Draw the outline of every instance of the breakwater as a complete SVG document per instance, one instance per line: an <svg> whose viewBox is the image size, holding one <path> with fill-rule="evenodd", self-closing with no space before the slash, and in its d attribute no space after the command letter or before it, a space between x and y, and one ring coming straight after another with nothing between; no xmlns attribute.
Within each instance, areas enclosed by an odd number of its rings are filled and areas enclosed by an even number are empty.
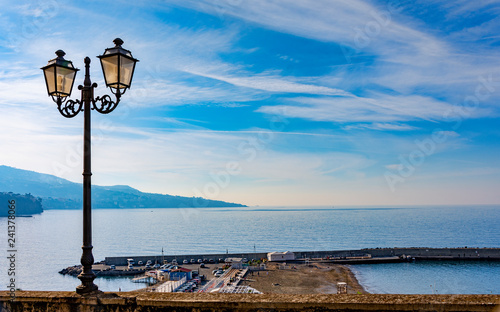
<svg viewBox="0 0 500 312"><path fill-rule="evenodd" d="M371 248L352 250L312 251L293 251L295 255L296 259L317 259L338 258L355 257L359 256L370 255L374 258L405 257L410 257L416 260L483 260L500 261L500 248L477 248L464 247L460 248ZM136 262L141 261L145 263L149 260L159 263L166 261L170 262L175 258L179 264L185 260L189 261L192 259L196 260L201 259L214 260L237 257L239 258L256 259L267 258L267 253L223 253L219 254L203 254L181 255L165 255L106 257L104 261L108 265L126 265L129 258L133 258Z"/></svg>

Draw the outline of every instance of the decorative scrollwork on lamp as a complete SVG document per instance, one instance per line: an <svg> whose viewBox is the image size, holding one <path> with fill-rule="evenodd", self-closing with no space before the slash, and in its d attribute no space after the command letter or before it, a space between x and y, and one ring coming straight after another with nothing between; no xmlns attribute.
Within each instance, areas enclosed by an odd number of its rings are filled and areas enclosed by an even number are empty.
<svg viewBox="0 0 500 312"><path fill-rule="evenodd" d="M93 102L93 109L97 110L100 113L104 114L108 114L112 112L118 105L120 100L118 96L115 103L111 98L112 97L108 95L105 95L101 96L97 96ZM101 102L99 106L97 102Z"/></svg>
<svg viewBox="0 0 500 312"><path fill-rule="evenodd" d="M59 111L64 117L69 118L75 117L81 111L83 111L83 102L79 100L66 100L63 102L60 97L56 102L57 103L57 107Z"/></svg>

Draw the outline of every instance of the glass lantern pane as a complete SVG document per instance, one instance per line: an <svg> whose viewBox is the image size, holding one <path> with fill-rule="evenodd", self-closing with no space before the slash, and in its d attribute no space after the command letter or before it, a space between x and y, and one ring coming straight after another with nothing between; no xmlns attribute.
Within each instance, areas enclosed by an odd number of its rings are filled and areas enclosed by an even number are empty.
<svg viewBox="0 0 500 312"><path fill-rule="evenodd" d="M57 83L57 92L58 92L60 96L68 96L71 94L71 90L73 83L74 77L76 73L74 70L66 69L68 68L58 67L57 74L56 85Z"/></svg>
<svg viewBox="0 0 500 312"><path fill-rule="evenodd" d="M45 68L44 71L45 79L47 86L49 95L55 92L56 92L55 81L54 76L55 78L54 70L55 72L55 67L53 66L54 67Z"/></svg>
<svg viewBox="0 0 500 312"><path fill-rule="evenodd" d="M130 86L135 63L134 61L124 57L121 57L120 79L120 88L126 88Z"/></svg>
<svg viewBox="0 0 500 312"><path fill-rule="evenodd" d="M113 56L109 57L105 57L101 58L101 62L106 82L107 86L114 88L117 88L118 82L119 84L118 77L118 56Z"/></svg>

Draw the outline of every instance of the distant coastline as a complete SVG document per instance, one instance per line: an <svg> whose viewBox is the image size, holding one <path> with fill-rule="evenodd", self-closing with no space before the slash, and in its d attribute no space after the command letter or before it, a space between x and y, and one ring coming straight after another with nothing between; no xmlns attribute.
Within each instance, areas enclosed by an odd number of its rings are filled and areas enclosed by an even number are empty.
<svg viewBox="0 0 500 312"><path fill-rule="evenodd" d="M22 195L11 192L0 192L0 203L6 207L10 206L14 207L12 214L16 217L32 216L34 214L39 214L43 212L41 199L36 197L29 194ZM0 217L5 217L9 216L9 209L0 209Z"/></svg>
<svg viewBox="0 0 500 312"><path fill-rule="evenodd" d="M0 165L0 192L9 192L21 194L29 194L39 199L43 210L60 209L82 209L83 204L82 193L82 184L73 182L51 175ZM132 208L136 209L167 208L195 208L218 207L247 207L246 205L218 200L212 200L199 197L187 197L163 194L151 193L142 192L127 185L105 186L92 185L92 208L97 209L121 209Z"/></svg>

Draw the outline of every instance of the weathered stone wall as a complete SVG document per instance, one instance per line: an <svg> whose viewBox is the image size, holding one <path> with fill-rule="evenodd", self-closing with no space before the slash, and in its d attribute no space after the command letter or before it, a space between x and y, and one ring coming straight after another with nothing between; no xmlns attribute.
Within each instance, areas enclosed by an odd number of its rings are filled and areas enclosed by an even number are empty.
<svg viewBox="0 0 500 312"><path fill-rule="evenodd" d="M0 291L0 302L1 312L47 311L60 312L140 312L173 311L181 312L188 311L275 311L357 311L500 311L500 295L352 295L281 295L265 294L261 295L253 294L215 294L155 293L126 292L122 293L103 293L86 296L80 296L73 292L27 291L18 291L15 298L11 300L9 292Z"/></svg>

